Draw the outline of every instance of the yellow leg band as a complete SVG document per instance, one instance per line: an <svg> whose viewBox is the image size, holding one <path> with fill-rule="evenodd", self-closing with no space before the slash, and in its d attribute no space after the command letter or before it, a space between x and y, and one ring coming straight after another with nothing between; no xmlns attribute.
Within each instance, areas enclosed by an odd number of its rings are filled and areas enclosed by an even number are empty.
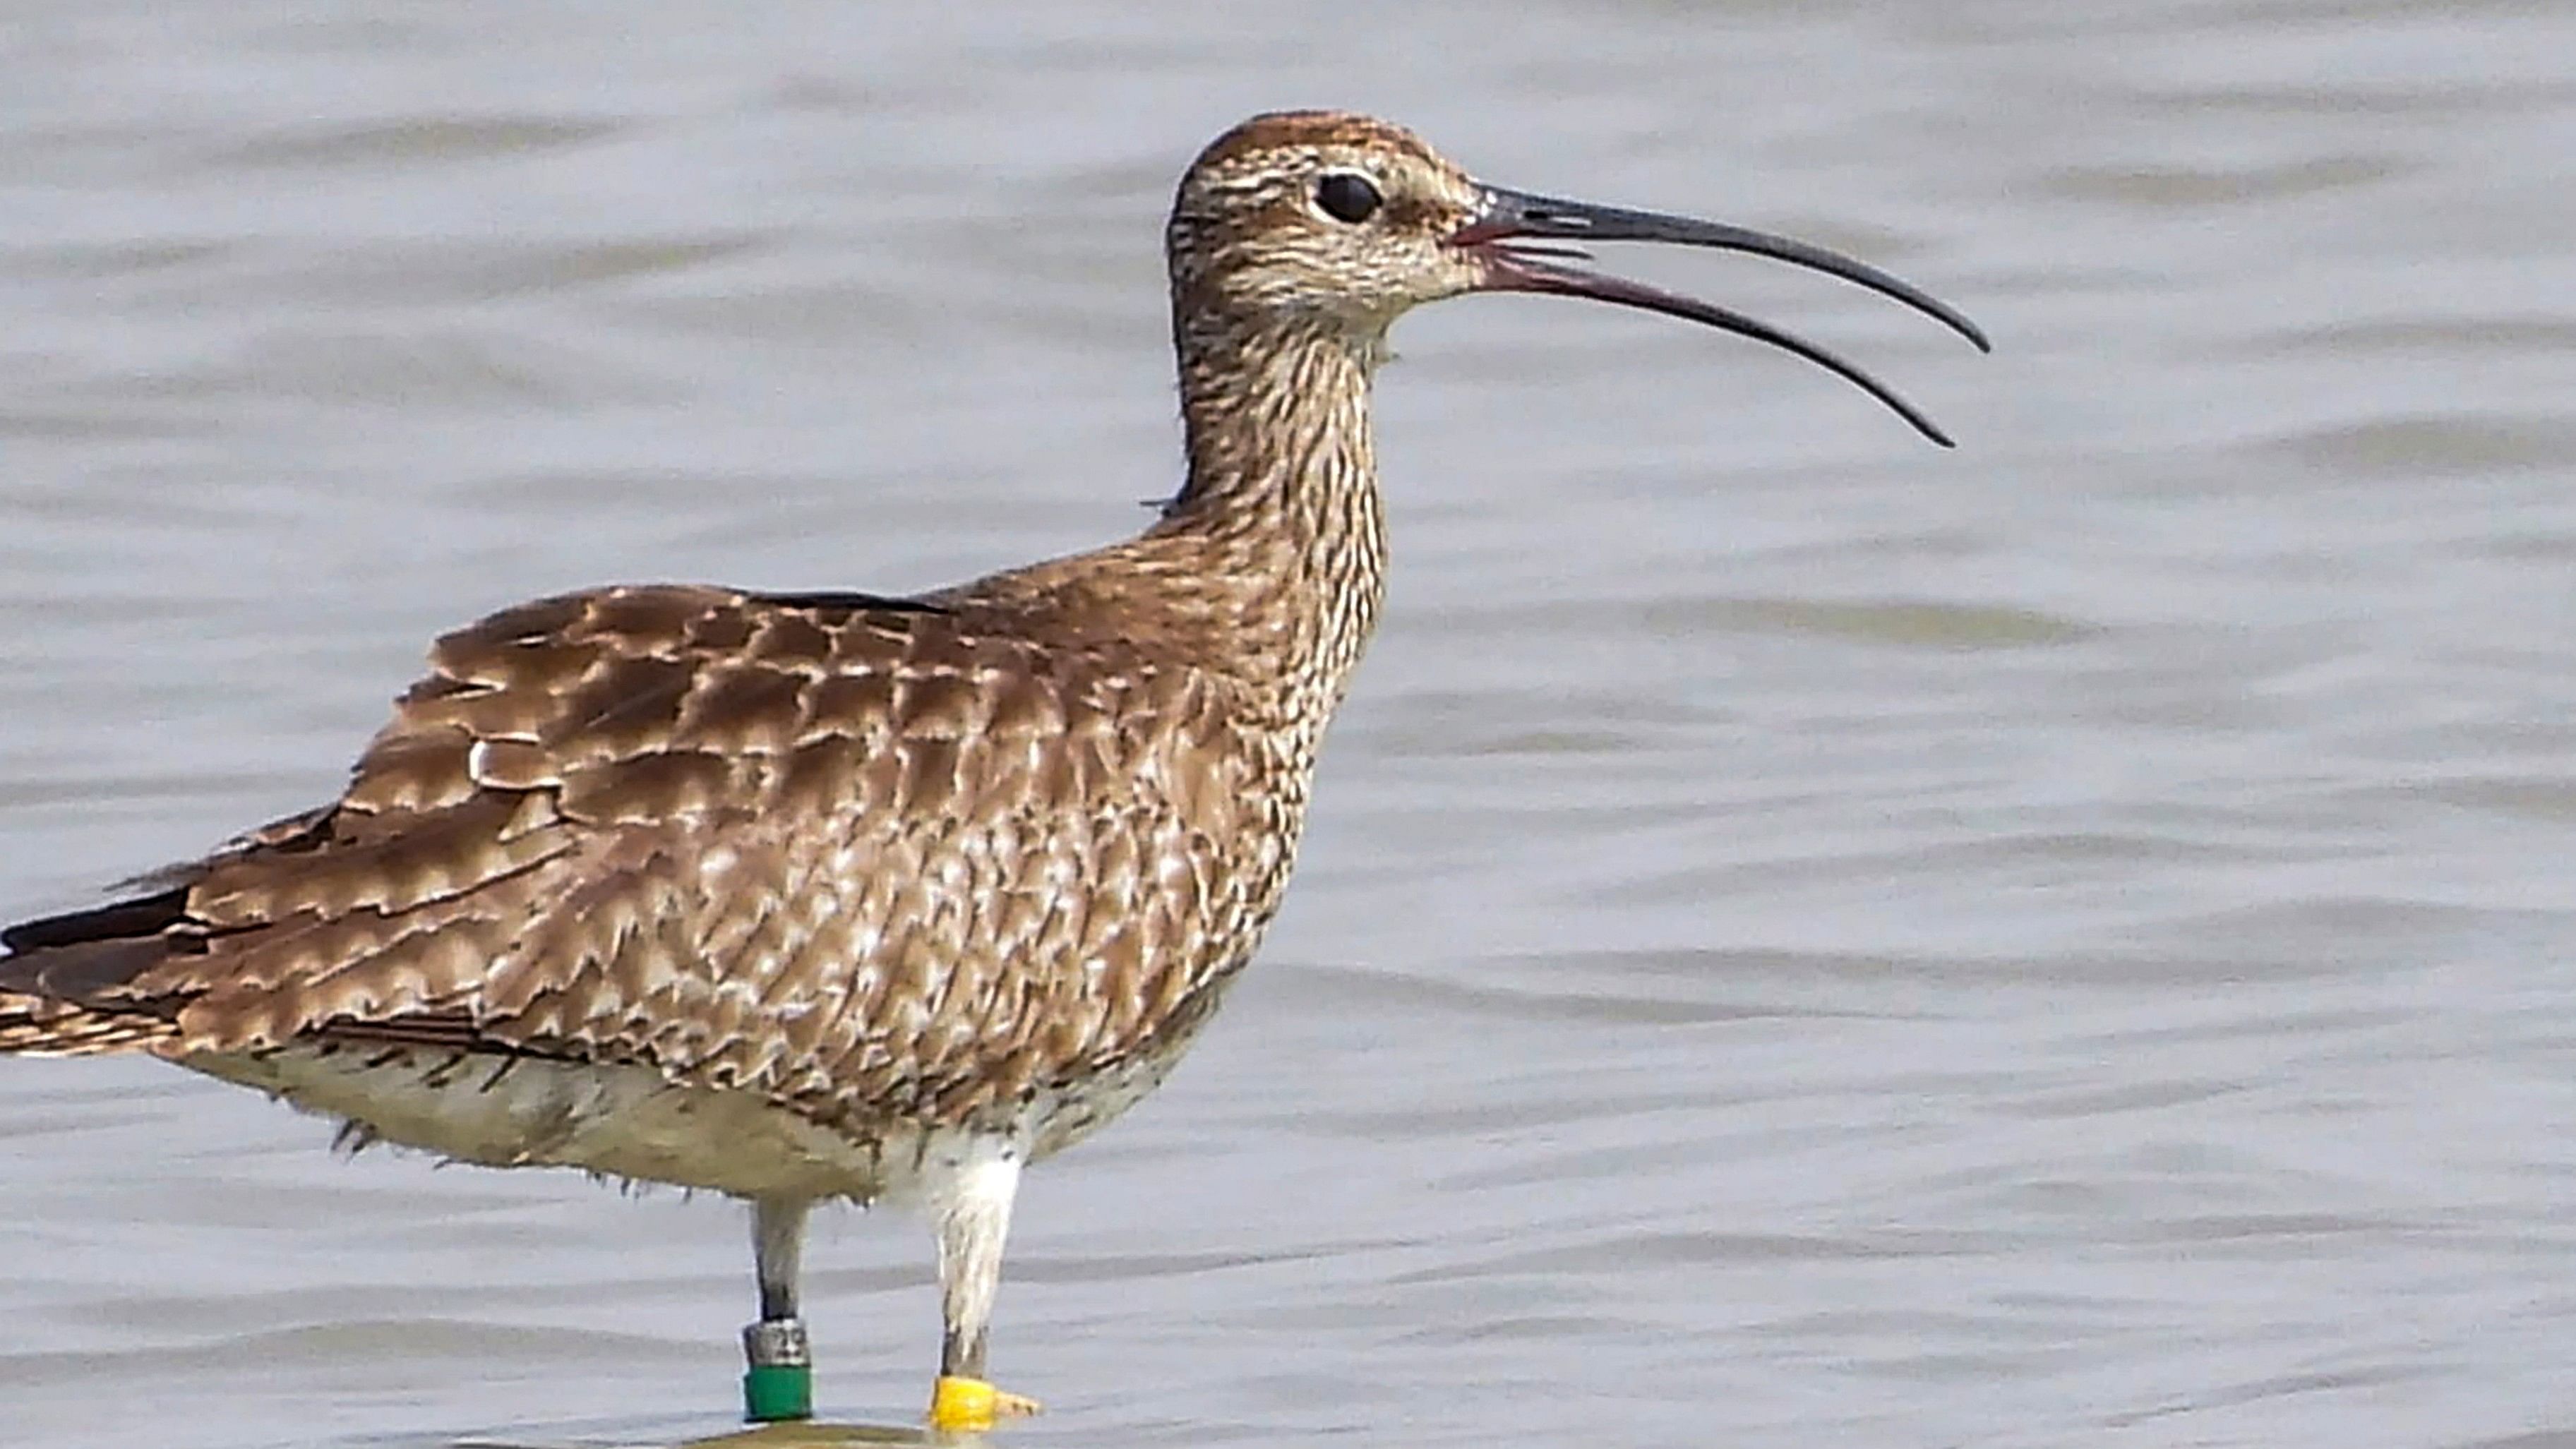
<svg viewBox="0 0 2576 1449"><path fill-rule="evenodd" d="M1036 1414L1041 1407L1036 1401L998 1390L987 1381L943 1375L936 1382L928 1416L929 1425L937 1430L978 1432L991 1429L999 1419Z"/></svg>

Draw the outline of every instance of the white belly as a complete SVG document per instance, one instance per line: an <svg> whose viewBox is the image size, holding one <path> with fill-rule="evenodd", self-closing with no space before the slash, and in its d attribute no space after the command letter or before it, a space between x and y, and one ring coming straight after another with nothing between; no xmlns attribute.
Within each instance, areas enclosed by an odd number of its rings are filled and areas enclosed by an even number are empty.
<svg viewBox="0 0 2576 1449"><path fill-rule="evenodd" d="M859 1141L755 1094L677 1086L647 1067L583 1064L426 1048L296 1046L257 1054L207 1054L184 1058L185 1066L271 1093L304 1110L347 1119L362 1141L377 1139L488 1166L567 1165L605 1176L720 1191L743 1197L849 1197L863 1202L905 1193L937 1134L899 1125L877 1141Z"/></svg>
<svg viewBox="0 0 2576 1449"><path fill-rule="evenodd" d="M912 1197L970 1137L1025 1162L1045 1157L1107 1124L1158 1085L1188 1041L1184 1032L1166 1048L1101 1072L1072 1089L1043 1094L1013 1122L961 1128L902 1121L873 1124L865 1136L830 1128L756 1093L678 1086L646 1066L586 1064L423 1047L300 1044L253 1054L197 1054L182 1059L183 1065L276 1096L303 1110L347 1120L359 1144L377 1139L489 1167L564 1165L602 1176L724 1192L746 1198L848 1198L862 1203Z"/></svg>

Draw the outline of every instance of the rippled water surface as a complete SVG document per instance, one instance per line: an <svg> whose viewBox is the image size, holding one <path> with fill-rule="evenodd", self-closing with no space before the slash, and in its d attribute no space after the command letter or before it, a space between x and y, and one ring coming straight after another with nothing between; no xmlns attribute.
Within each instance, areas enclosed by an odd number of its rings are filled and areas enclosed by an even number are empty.
<svg viewBox="0 0 2576 1449"><path fill-rule="evenodd" d="M24 915L328 794L433 632L517 597L610 578L913 588L1130 531L1176 474L1157 242L1169 182L1204 138L1251 109L1337 103L1396 115L1503 183L1713 214L1858 251L1961 303L1997 334L1991 360L1858 290L1738 257L1615 259L1812 333L1895 379L1963 439L1944 455L1820 371L1656 318L1528 298L1462 301L1405 322L1379 404L1398 565L1390 619L1329 749L1301 877L1261 963L1165 1092L1027 1184L996 1344L997 1376L1051 1404L1013 1443L2490 1446L2576 1443L2576 923L2568 891L2576 792L2576 10L2537 3L1267 5L22 3L0 25L0 901ZM672 1441L726 1426L750 1292L741 1218L729 1203L324 1151L324 1125L148 1062L0 1062L0 1441L41 1445L442 1445L469 1438ZM914 1223L830 1219L810 1255L824 1407L841 1419L909 1416L936 1351L927 1239Z"/></svg>

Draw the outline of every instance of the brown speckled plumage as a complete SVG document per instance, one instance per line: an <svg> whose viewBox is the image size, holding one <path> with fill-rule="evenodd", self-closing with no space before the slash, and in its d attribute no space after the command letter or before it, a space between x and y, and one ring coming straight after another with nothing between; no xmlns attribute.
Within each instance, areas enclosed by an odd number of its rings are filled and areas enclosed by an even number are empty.
<svg viewBox="0 0 2576 1449"><path fill-rule="evenodd" d="M63 997L91 1013L152 1022L152 1049L170 1055L253 1052L309 1035L421 1042L648 1066L691 1086L758 1091L855 1131L884 1116L970 1121L1149 1047L1154 1030L1239 963L1286 875L1281 849L1248 842L1294 828L1294 807L1262 782L1240 722L1255 704L1242 682L1126 638L1047 639L1029 612L986 604L972 587L917 608L782 602L709 588L608 589L514 608L446 638L361 761L341 802L194 869L148 964Z"/></svg>
<svg viewBox="0 0 2576 1449"><path fill-rule="evenodd" d="M1397 126L1325 112L1247 121L1204 151L1180 184L1167 237L1189 480L1157 524L1133 540L909 599L661 586L607 588L509 608L442 639L335 803L256 831L104 908L27 923L0 935L0 1051L56 1056L141 1049L350 1119L353 1131L488 1163L558 1163L733 1192L759 1203L764 1314L792 1318L796 1234L809 1200L920 1191L940 1223L951 1373L980 1373L984 1317L1016 1169L1106 1120L1156 1083L1254 950L1288 883L1320 739L1378 618L1386 556L1367 405L1387 326L1410 306L1471 290L1571 291L1745 330L1732 315L1552 266L1505 238L1586 234L1574 205L1484 188Z"/></svg>

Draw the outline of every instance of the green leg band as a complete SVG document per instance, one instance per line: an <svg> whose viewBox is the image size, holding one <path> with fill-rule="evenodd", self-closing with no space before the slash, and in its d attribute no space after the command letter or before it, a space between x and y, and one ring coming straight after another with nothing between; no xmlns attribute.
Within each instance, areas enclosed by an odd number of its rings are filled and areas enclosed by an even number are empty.
<svg viewBox="0 0 2576 1449"><path fill-rule="evenodd" d="M802 1322L792 1318L766 1320L746 1327L743 1337L748 1368L742 1380L746 1420L755 1423L803 1420L812 1416L812 1375L810 1351Z"/></svg>
<svg viewBox="0 0 2576 1449"><path fill-rule="evenodd" d="M812 1368L804 1365L754 1365L743 1376L745 1419L754 1423L803 1420L812 1417Z"/></svg>

